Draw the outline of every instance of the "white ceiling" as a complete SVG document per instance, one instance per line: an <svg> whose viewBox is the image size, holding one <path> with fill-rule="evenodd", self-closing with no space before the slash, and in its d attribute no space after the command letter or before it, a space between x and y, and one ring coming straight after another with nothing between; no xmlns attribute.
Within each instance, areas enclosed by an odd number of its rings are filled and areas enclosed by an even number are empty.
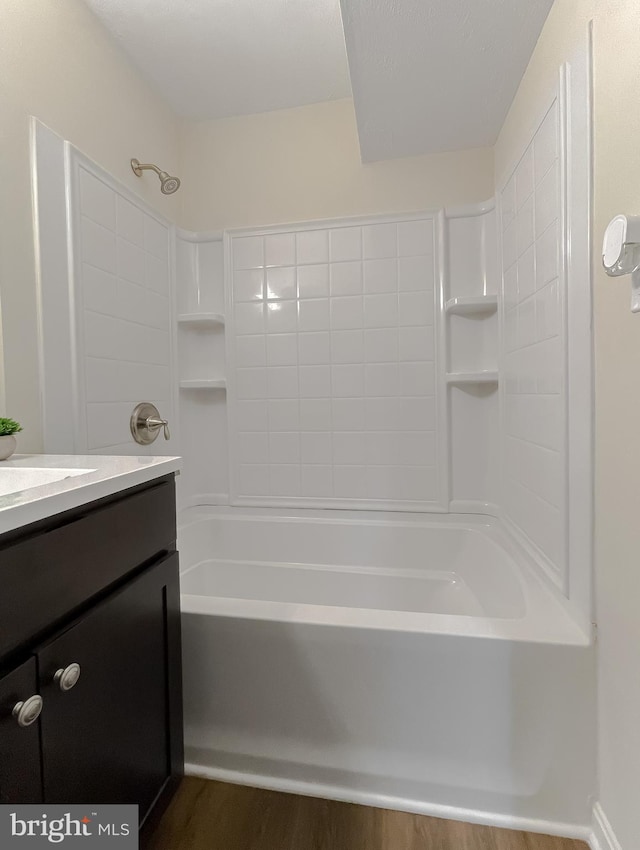
<svg viewBox="0 0 640 850"><path fill-rule="evenodd" d="M435 152L493 145L496 139L553 0L85 0L145 76L181 116L198 120L269 111L350 96L353 91L362 158L365 162Z"/></svg>
<svg viewBox="0 0 640 850"><path fill-rule="evenodd" d="M363 161L369 161L435 152L493 145L526 67L553 0L341 0L351 79Z"/></svg>
<svg viewBox="0 0 640 850"><path fill-rule="evenodd" d="M178 114L193 119L215 118L274 110L351 96L339 0L85 0L145 76L161 93Z"/></svg>

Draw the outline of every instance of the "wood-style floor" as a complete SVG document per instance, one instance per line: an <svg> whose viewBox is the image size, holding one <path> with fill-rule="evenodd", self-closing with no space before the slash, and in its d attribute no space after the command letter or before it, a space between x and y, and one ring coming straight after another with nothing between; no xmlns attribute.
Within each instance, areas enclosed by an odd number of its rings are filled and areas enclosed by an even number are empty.
<svg viewBox="0 0 640 850"><path fill-rule="evenodd" d="M150 840L148 850L589 850L583 842L508 830L473 825L380 809L191 778L183 780L176 796Z"/></svg>

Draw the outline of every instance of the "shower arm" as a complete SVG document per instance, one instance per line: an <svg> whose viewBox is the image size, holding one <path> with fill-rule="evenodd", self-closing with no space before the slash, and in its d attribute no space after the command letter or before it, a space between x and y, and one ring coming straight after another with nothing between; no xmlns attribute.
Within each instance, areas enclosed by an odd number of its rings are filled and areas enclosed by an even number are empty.
<svg viewBox="0 0 640 850"><path fill-rule="evenodd" d="M141 177L143 170L152 170L159 176L166 174L162 170L155 165L150 163L141 163L135 158L131 160L131 166L133 171L136 176Z"/></svg>

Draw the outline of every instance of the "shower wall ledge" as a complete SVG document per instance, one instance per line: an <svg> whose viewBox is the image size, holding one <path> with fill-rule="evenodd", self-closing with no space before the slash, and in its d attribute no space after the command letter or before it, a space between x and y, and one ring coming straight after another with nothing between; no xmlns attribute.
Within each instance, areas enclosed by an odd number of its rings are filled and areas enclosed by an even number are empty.
<svg viewBox="0 0 640 850"><path fill-rule="evenodd" d="M445 307L446 312L450 314L465 315L478 315L495 313L497 311L498 303L496 294L484 294L477 296L463 296L453 297L447 300Z"/></svg>
<svg viewBox="0 0 640 850"><path fill-rule="evenodd" d="M200 327L215 326L224 326L225 322L225 318L223 314L206 312L195 312L191 313L178 314L178 324L189 325Z"/></svg>

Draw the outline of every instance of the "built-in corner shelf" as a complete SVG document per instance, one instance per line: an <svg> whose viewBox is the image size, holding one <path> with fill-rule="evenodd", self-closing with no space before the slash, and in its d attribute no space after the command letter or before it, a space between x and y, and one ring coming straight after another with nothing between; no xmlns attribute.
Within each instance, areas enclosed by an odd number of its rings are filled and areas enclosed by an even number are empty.
<svg viewBox="0 0 640 850"><path fill-rule="evenodd" d="M197 312L195 313L186 313L178 315L178 323L182 325L197 327L224 327L225 323L225 318L223 314L215 313Z"/></svg>
<svg viewBox="0 0 640 850"><path fill-rule="evenodd" d="M498 372L494 370L483 370L475 372L456 372L447 374L446 379L448 384L456 385L479 384L498 384Z"/></svg>
<svg viewBox="0 0 640 850"><path fill-rule="evenodd" d="M205 390L226 389L226 379L192 379L188 380L180 380L179 385L180 389L199 390Z"/></svg>
<svg viewBox="0 0 640 850"><path fill-rule="evenodd" d="M448 314L465 315L474 315L491 314L497 312L497 295L480 295L478 296L460 296L451 298L445 302L445 310Z"/></svg>

